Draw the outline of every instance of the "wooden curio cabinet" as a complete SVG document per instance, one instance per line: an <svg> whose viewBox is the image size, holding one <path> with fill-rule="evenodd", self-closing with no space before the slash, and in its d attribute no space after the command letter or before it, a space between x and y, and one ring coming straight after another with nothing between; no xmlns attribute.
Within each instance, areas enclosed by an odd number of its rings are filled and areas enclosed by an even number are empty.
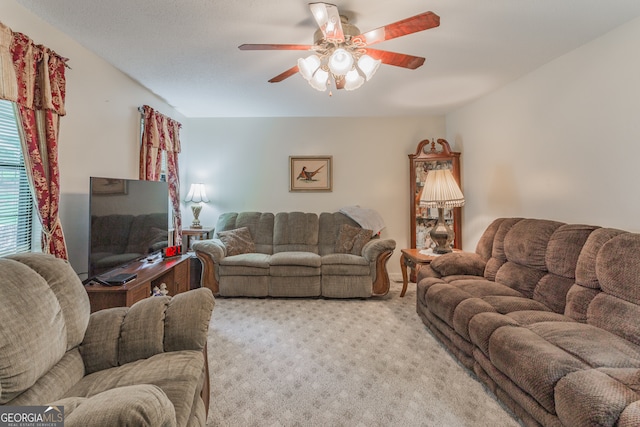
<svg viewBox="0 0 640 427"><path fill-rule="evenodd" d="M450 169L459 186L462 190L460 175L460 152L452 152L448 142L442 138L435 141L424 140L420 142L415 153L409 155L410 167L410 206L411 248L424 249L431 247L431 241L429 234L431 227L437 222L438 216L437 208L428 208L421 206L419 202L426 177L430 170L439 169ZM461 249L461 207L443 210L445 219L455 234L453 248Z"/></svg>

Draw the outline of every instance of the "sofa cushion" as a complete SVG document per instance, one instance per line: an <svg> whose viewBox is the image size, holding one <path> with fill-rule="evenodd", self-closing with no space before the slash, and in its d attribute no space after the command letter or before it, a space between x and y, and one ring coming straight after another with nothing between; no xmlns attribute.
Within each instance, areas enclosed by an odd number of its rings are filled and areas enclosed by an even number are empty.
<svg viewBox="0 0 640 427"><path fill-rule="evenodd" d="M258 276L269 275L269 263L271 255L259 253L248 253L222 258L218 271L220 276L240 276L244 275L251 276Z"/></svg>
<svg viewBox="0 0 640 427"><path fill-rule="evenodd" d="M168 427L176 426L176 416L174 407L164 392L157 386L145 384L112 388L89 398L71 397L49 404L53 406L64 405L65 409L64 425L68 427L76 427L95 425L97 419L103 426L113 426Z"/></svg>
<svg viewBox="0 0 640 427"><path fill-rule="evenodd" d="M587 364L541 337L527 328L506 326L496 329L490 337L488 346L489 358L494 366L534 399L550 413L555 414L554 393L554 387L561 378L572 372L590 368Z"/></svg>
<svg viewBox="0 0 640 427"><path fill-rule="evenodd" d="M346 254L340 254L339 253L322 256L322 275L343 275L350 276L355 275L370 276L370 266L368 261L361 256Z"/></svg>
<svg viewBox="0 0 640 427"><path fill-rule="evenodd" d="M625 410L640 399L637 388L640 383L640 371L636 369L589 369L568 374L559 381L555 389L556 401L556 409L559 419L564 425L587 426L637 426L640 419L636 410L631 419L625 417Z"/></svg>
<svg viewBox="0 0 640 427"><path fill-rule="evenodd" d="M202 351L188 350L160 354L120 366L96 372L86 376L64 394L63 398L74 397L91 397L112 389L125 386L147 384L159 386L173 404L175 410L177 425L187 425L191 415L195 398L199 394L204 370L204 357Z"/></svg>
<svg viewBox="0 0 640 427"><path fill-rule="evenodd" d="M271 267L276 266L303 266L319 268L322 262L322 257L315 253L296 251L290 252L280 252L272 255L269 262Z"/></svg>
<svg viewBox="0 0 640 427"><path fill-rule="evenodd" d="M242 227L236 229L218 232L218 236L225 246L227 256L237 255L255 252L256 249L249 230L247 227Z"/></svg>
<svg viewBox="0 0 640 427"><path fill-rule="evenodd" d="M335 253L343 253L357 255L361 255L363 246L371 239L372 231L358 227L351 226L347 224L340 225L340 230L335 245Z"/></svg>
<svg viewBox="0 0 640 427"><path fill-rule="evenodd" d="M536 323L528 326L529 329L547 341L593 367L632 368L640 368L640 347L633 344L605 330L589 325L576 322L557 322L553 321Z"/></svg>

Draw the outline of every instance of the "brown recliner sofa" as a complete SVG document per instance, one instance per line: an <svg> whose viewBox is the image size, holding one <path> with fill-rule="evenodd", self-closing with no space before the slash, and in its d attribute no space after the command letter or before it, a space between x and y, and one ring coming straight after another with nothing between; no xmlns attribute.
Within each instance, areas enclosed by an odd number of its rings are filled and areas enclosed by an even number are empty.
<svg viewBox="0 0 640 427"><path fill-rule="evenodd" d="M485 230L474 253L453 253L441 256L418 272L417 312L425 324L462 364L473 370L479 379L528 426L639 426L640 419L640 235L619 230L536 219L502 218L496 220Z"/></svg>
<svg viewBox="0 0 640 427"><path fill-rule="evenodd" d="M98 311L91 315L88 296L80 280L67 262L42 254L21 254L0 259L0 378L0 404L11 406L64 406L64 426L205 426L209 396L209 381L206 354L207 332L214 304L211 290L202 288L176 295L147 298L130 307L121 307Z"/></svg>

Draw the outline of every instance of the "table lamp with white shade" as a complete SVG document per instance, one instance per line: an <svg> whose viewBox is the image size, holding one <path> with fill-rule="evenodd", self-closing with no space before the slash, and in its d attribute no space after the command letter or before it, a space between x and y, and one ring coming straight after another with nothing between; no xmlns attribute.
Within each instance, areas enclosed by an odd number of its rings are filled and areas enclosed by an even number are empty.
<svg viewBox="0 0 640 427"><path fill-rule="evenodd" d="M432 251L437 254L442 254L452 252L451 245L455 236L454 232L449 226L444 219L444 208L450 209L463 206L465 201L462 193L453 175L449 169L437 169L428 171L420 199L420 204L429 208L438 208L438 220L435 226L430 230L430 237L437 245Z"/></svg>
<svg viewBox="0 0 640 427"><path fill-rule="evenodd" d="M202 207L202 203L208 203L209 200L206 194L204 184L200 183L192 183L189 190L184 202L194 202L191 206L192 211L194 218L190 228L197 229L203 228L201 224L200 225L199 217Z"/></svg>

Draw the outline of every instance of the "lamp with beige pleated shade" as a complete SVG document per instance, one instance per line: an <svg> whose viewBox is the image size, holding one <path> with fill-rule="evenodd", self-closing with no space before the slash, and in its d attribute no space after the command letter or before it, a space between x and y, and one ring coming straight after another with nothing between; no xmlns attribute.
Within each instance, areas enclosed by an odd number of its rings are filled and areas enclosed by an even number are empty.
<svg viewBox="0 0 640 427"><path fill-rule="evenodd" d="M430 170L427 174L420 200L420 205L430 208L438 208L438 220L435 226L430 230L430 237L437 245L432 251L437 254L444 254L452 251L451 246L455 236L454 232L449 226L444 219L444 208L450 209L463 206L465 201L462 193L454 177L449 169L438 169L434 170Z"/></svg>

